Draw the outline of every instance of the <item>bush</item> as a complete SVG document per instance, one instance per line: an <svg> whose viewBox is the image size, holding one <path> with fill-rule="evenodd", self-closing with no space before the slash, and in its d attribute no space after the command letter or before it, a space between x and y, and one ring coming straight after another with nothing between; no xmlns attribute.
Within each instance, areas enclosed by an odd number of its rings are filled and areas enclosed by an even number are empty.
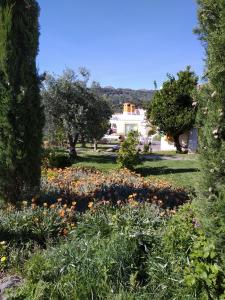
<svg viewBox="0 0 225 300"><path fill-rule="evenodd" d="M57 152L56 150L52 149L44 149L42 153L42 165L46 168L63 168L68 167L72 165L72 162L68 154L67 153Z"/></svg>
<svg viewBox="0 0 225 300"><path fill-rule="evenodd" d="M133 170L136 165L140 163L138 151L137 147L139 143L138 138L138 133L134 131L131 131L128 135L128 136L122 144L118 154L117 162L119 163L120 167L125 168L129 168L127 169Z"/></svg>

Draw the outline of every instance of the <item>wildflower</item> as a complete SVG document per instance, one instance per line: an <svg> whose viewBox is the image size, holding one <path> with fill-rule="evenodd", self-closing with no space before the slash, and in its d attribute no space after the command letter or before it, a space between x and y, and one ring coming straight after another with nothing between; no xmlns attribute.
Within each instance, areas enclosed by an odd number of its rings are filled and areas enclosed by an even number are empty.
<svg viewBox="0 0 225 300"><path fill-rule="evenodd" d="M46 207L49 205L45 202L44 204L43 202L43 206Z"/></svg>
<svg viewBox="0 0 225 300"><path fill-rule="evenodd" d="M2 256L4 257L1 257L1 262L5 262L7 260L6 256Z"/></svg>
<svg viewBox="0 0 225 300"><path fill-rule="evenodd" d="M62 198L59 198L57 201L59 204L62 200Z"/></svg>
<svg viewBox="0 0 225 300"><path fill-rule="evenodd" d="M47 211L44 211L43 214L45 217L47 215Z"/></svg>
<svg viewBox="0 0 225 300"><path fill-rule="evenodd" d="M65 215L65 211L64 210L60 210L59 213L60 217L62 217L62 219Z"/></svg>
<svg viewBox="0 0 225 300"><path fill-rule="evenodd" d="M25 206L27 206L27 201L23 201L22 204Z"/></svg>
<svg viewBox="0 0 225 300"><path fill-rule="evenodd" d="M94 202L89 202L88 207L88 208L92 208L94 204Z"/></svg>
<svg viewBox="0 0 225 300"><path fill-rule="evenodd" d="M53 204L49 207L52 209L54 209L56 206L57 205Z"/></svg>
<svg viewBox="0 0 225 300"><path fill-rule="evenodd" d="M0 244L1 245L5 245L7 243L5 241L1 241Z"/></svg>
<svg viewBox="0 0 225 300"><path fill-rule="evenodd" d="M63 207L64 208L66 209L67 208L67 204L64 204Z"/></svg>
<svg viewBox="0 0 225 300"><path fill-rule="evenodd" d="M74 206L76 206L76 201L73 201L72 204Z"/></svg>

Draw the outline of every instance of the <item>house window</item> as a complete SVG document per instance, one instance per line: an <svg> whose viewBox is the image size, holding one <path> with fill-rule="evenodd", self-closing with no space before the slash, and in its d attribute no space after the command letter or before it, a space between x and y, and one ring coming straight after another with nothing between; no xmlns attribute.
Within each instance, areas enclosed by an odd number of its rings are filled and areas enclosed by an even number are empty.
<svg viewBox="0 0 225 300"><path fill-rule="evenodd" d="M125 124L125 135L129 135L127 134L131 131L138 131L138 127L137 124Z"/></svg>

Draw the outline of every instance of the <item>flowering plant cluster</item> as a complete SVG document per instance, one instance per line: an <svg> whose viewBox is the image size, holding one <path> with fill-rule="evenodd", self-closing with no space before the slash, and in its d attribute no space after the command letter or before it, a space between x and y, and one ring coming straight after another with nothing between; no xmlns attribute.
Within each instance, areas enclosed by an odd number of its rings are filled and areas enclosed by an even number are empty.
<svg viewBox="0 0 225 300"><path fill-rule="evenodd" d="M114 205L127 202L132 198L134 200L138 202L148 202L165 209L173 209L187 201L189 196L181 189L172 187L165 180L145 179L138 174L127 169L123 169L109 172L108 174L103 173L94 169L80 168L66 168L64 169L51 169L47 170L43 181L43 190L48 191L48 192L44 194L48 194L52 202L56 201L56 197L61 197L63 203L70 203L75 200L77 203L77 210L85 210L88 206L90 202L108 202Z"/></svg>

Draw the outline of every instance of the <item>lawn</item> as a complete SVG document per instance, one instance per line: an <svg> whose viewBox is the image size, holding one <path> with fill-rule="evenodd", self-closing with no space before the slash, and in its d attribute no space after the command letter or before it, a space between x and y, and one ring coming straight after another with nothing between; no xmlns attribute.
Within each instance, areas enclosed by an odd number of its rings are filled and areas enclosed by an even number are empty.
<svg viewBox="0 0 225 300"><path fill-rule="evenodd" d="M194 188L198 181L199 175L199 163L197 155L177 155L181 160L172 160L175 156L175 153L166 153L167 156L171 157L171 160L165 159L163 159L163 155L161 153L157 153L154 155L161 155L161 159L148 159L144 160L142 164L136 167L136 172L140 173L143 177L151 177L166 180L172 184L178 186L186 188ZM79 149L79 158L78 162L73 165L75 166L94 167L102 171L107 171L119 168L119 167L116 163L116 154L109 152L110 153L102 152L96 152L88 150L83 150Z"/></svg>

